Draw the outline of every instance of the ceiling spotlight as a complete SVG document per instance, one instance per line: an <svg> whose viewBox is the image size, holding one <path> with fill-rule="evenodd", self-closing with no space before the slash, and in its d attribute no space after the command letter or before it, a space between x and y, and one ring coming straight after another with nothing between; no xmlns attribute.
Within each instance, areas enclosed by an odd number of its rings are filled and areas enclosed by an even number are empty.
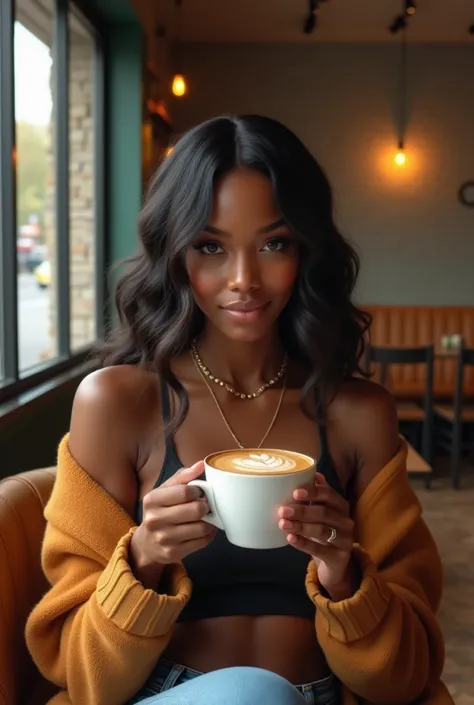
<svg viewBox="0 0 474 705"><path fill-rule="evenodd" d="M416 11L416 3L412 0L405 0L405 13L410 16L414 15Z"/></svg>
<svg viewBox="0 0 474 705"><path fill-rule="evenodd" d="M317 26L318 22L319 8L319 0L309 0L309 13L304 23L303 30L305 34L311 34Z"/></svg>
<svg viewBox="0 0 474 705"><path fill-rule="evenodd" d="M407 24L405 16L401 15L397 17L396 17L392 23L389 28L389 31L393 34L394 34L406 28Z"/></svg>

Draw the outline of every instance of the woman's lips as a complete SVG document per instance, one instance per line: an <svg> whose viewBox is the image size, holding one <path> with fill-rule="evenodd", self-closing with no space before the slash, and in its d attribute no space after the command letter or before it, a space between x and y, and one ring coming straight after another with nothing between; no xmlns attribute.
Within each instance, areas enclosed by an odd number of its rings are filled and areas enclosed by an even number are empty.
<svg viewBox="0 0 474 705"><path fill-rule="evenodd" d="M263 316L269 304L265 304L255 305L251 307L246 305L244 308L224 308L222 309L232 320L243 323L254 323L259 321Z"/></svg>

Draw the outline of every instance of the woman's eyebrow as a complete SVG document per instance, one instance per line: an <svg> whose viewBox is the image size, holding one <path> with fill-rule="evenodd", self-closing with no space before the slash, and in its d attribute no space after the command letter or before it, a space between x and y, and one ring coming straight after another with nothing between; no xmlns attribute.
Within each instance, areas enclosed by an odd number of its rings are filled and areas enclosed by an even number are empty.
<svg viewBox="0 0 474 705"><path fill-rule="evenodd" d="M261 234L267 234L281 227L286 225L284 218L281 218L266 226L262 228L257 231Z"/></svg>
<svg viewBox="0 0 474 705"><path fill-rule="evenodd" d="M261 228L257 231L260 234L266 234L270 233L279 228L286 225L284 218L281 218L273 222L268 225ZM225 236L229 236L229 233L211 225L207 225L203 228L203 232L214 235Z"/></svg>
<svg viewBox="0 0 474 705"><path fill-rule="evenodd" d="M228 236L229 234L228 232L221 230L220 229L210 225L206 225L202 230L202 231L213 235Z"/></svg>

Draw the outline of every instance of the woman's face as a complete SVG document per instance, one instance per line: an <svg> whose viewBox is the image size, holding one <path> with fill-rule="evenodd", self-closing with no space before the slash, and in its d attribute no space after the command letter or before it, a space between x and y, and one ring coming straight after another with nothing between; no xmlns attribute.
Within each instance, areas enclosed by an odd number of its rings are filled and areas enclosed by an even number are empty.
<svg viewBox="0 0 474 705"><path fill-rule="evenodd" d="M212 216L209 223L188 248L186 255L186 266L196 303L213 325L230 339L246 342L255 342L268 335L291 296L298 270L298 253L297 246L276 207L271 182L258 172L247 169L237 169L224 177L216 186Z"/></svg>

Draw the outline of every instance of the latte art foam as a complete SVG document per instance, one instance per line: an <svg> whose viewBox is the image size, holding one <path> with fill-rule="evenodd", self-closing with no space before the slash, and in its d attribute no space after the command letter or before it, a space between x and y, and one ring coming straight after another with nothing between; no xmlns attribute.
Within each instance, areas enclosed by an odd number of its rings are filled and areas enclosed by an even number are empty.
<svg viewBox="0 0 474 705"><path fill-rule="evenodd" d="M272 472L293 470L296 466L296 462L288 455L285 456L263 453L258 454L252 453L245 456L232 458L231 463L237 470L248 470L256 472Z"/></svg>
<svg viewBox="0 0 474 705"><path fill-rule="evenodd" d="M272 475L297 473L312 468L315 464L314 460L308 456L292 451L268 449L242 449L221 452L209 456L206 461L208 465L220 470L237 474L254 475Z"/></svg>

